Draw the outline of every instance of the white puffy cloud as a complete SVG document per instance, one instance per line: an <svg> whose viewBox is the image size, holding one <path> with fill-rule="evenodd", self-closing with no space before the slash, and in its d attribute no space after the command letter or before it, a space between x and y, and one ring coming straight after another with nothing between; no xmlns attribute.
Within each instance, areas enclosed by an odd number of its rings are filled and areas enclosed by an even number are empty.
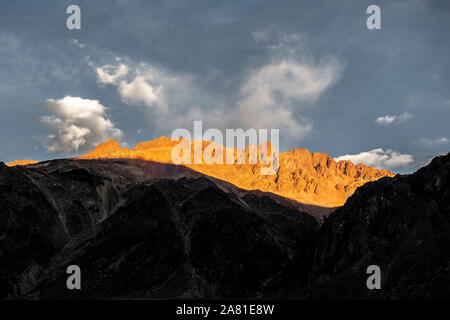
<svg viewBox="0 0 450 320"><path fill-rule="evenodd" d="M396 116L392 116L386 115L388 116L382 116L377 118L374 122L378 124L384 125L388 125L393 123L396 119Z"/></svg>
<svg viewBox="0 0 450 320"><path fill-rule="evenodd" d="M122 62L117 65L106 65L95 68L97 78L99 83L114 85L123 102L132 105L144 105L150 110L158 113L159 116L163 116L168 110L169 103L176 109L180 110L180 103L183 104L189 101L194 101L193 98L196 94L197 89L192 86L190 77L182 74L176 74L170 71L143 63L139 64L131 63L127 65ZM121 58L116 58L116 61L121 61Z"/></svg>
<svg viewBox="0 0 450 320"><path fill-rule="evenodd" d="M373 122L381 125L389 125L395 123L399 123L404 122L409 120L414 116L410 113L406 112L405 113L398 115L392 115L380 116Z"/></svg>
<svg viewBox="0 0 450 320"><path fill-rule="evenodd" d="M366 165L384 169L395 168L405 166L411 164L414 160L413 156L409 154L402 154L393 150L389 149L385 151L381 148L377 148L366 152L362 152L358 154L350 155L344 155L333 159L336 161L345 160L349 160L356 164L361 163Z"/></svg>
<svg viewBox="0 0 450 320"><path fill-rule="evenodd" d="M78 97L67 96L61 99L47 99L45 104L48 109L54 115L42 116L41 121L49 125L54 131L47 136L46 147L49 152L62 153L76 152L82 147L90 148L111 138L120 139L123 135L120 129L116 128L109 118L104 117L106 108L96 100L85 99Z"/></svg>

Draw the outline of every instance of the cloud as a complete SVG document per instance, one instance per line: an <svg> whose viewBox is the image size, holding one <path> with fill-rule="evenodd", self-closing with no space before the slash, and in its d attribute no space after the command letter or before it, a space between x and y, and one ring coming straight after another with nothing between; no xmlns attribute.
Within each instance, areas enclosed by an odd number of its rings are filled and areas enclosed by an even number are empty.
<svg viewBox="0 0 450 320"><path fill-rule="evenodd" d="M407 121L411 119L412 119L413 115L411 113L405 112L405 113L398 115L392 115L381 116L377 118L374 122L380 125L389 125L394 123L399 123Z"/></svg>
<svg viewBox="0 0 450 320"><path fill-rule="evenodd" d="M79 47L80 48L84 48L85 46L85 44L79 42L79 40L75 38L73 38L72 40L71 38L71 43Z"/></svg>
<svg viewBox="0 0 450 320"><path fill-rule="evenodd" d="M223 128L279 128L287 136L287 140L291 138L300 139L309 133L312 129L312 120L301 116L301 109L314 104L324 92L339 78L341 67L336 61L332 60L325 63L317 64L302 62L290 59L278 59L251 71L242 81L237 92L225 100L221 101L195 85L195 78L187 74L175 73L169 70L147 64L138 64L131 62L126 65L122 62L118 65L107 65L95 68L99 83L115 85L122 101L130 105L145 105L150 112L156 112L155 125L167 129L174 129L182 127L191 127L194 120L202 120L208 127Z"/></svg>
<svg viewBox="0 0 450 320"><path fill-rule="evenodd" d="M121 78L127 74L129 70L128 68L129 67L124 64L119 64L118 66L108 65L106 65L96 68L96 70L98 82L105 84L116 84Z"/></svg>
<svg viewBox="0 0 450 320"><path fill-rule="evenodd" d="M272 54L280 54L284 56L288 55L292 56L296 56L300 53L304 54L304 49L306 45L307 40L307 36L305 34L297 32L298 33L285 33L280 31L276 29L274 25L272 25L264 29L255 30L250 33L254 41L263 48L270 50Z"/></svg>
<svg viewBox="0 0 450 320"><path fill-rule="evenodd" d="M358 154L352 155L344 155L333 159L336 161L349 160L356 164L362 163L366 165L384 169L401 167L406 166L414 162L413 156L409 154L402 154L397 152L390 149L385 151L381 148L377 148L366 152L362 152Z"/></svg>
<svg viewBox="0 0 450 320"><path fill-rule="evenodd" d="M340 66L334 61L321 65L315 65L289 60L282 61L266 65L252 72L243 84L240 91L240 98L236 107L231 114L231 122L254 128L280 128L290 135L300 138L306 135L312 128L312 123L307 119L300 116L296 117L297 111L306 106L315 103L325 90L331 86L339 77Z"/></svg>
<svg viewBox="0 0 450 320"><path fill-rule="evenodd" d="M96 100L85 99L78 97L67 96L59 100L51 99L47 99L45 104L47 108L54 115L44 116L40 120L50 126L55 131L47 136L46 147L48 151L56 153L64 153L77 152L81 147L90 148L111 138L120 139L124 136L121 130L115 127L111 120L105 117L105 110L107 109Z"/></svg>
<svg viewBox="0 0 450 320"><path fill-rule="evenodd" d="M426 138L422 138L416 142L427 147L433 147L450 143L450 139L449 139L445 137L440 137L442 138L432 139Z"/></svg>
<svg viewBox="0 0 450 320"><path fill-rule="evenodd" d="M169 104L173 106L174 111L180 110L181 105L191 102L192 104L196 103L195 99L197 89L192 85L190 76L172 72L168 70L143 63L138 64L131 62L128 64L121 63L117 65L106 65L94 68L96 72L98 82L104 84L110 84L116 87L118 93L123 101L129 105L142 105L161 116L167 113ZM122 61L122 58L116 58L116 61Z"/></svg>
<svg viewBox="0 0 450 320"><path fill-rule="evenodd" d="M123 100L130 103L142 103L149 107L154 108L159 112L164 112L167 110L167 106L164 93L162 92L163 90L161 86L154 86L150 85L144 77L138 75L134 80L130 82L122 81L121 82L118 88L118 91Z"/></svg>

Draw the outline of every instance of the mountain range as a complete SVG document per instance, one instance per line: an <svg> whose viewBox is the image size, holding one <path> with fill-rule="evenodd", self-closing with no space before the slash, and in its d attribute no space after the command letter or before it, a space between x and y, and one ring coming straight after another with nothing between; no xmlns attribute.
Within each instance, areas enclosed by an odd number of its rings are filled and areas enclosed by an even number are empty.
<svg viewBox="0 0 450 320"><path fill-rule="evenodd" d="M247 160L244 164L186 164L185 166L193 170L221 180L227 181L241 188L249 190L259 190L276 194L293 200L302 205L302 209L312 213L325 214L332 212L335 208L343 205L348 197L360 186L368 182L377 180L386 176L393 177L394 173L387 170L377 169L361 164L356 165L349 161L335 161L328 155L324 153L311 153L305 149L295 149L279 154L279 169L276 175L266 175L256 174L262 165L260 160L255 164L249 164L249 145L244 152ZM154 140L140 143L133 149L123 148L114 139L98 145L94 150L76 159L141 159L161 163L172 163L171 156L172 149L180 142L163 137ZM10 166L35 163L35 161L26 160L7 163ZM204 141L201 145L203 150L212 142ZM236 157L239 151L235 148L233 151ZM194 142L191 142L191 147L194 151Z"/></svg>
<svg viewBox="0 0 450 320"><path fill-rule="evenodd" d="M0 297L4 299L217 298L384 299L449 298L450 291L450 154L438 156L427 166L410 175L396 175L391 172L334 160L325 154L311 153L302 148L280 154L280 167L276 176L260 176L258 165L175 165L170 162L170 151L174 143L167 137L140 144L130 151L113 141L98 145L92 152L78 158L53 160L10 167L0 162ZM82 290L68 290L66 267L76 264L82 269ZM378 265L381 270L381 290L369 290L366 286L368 265Z"/></svg>

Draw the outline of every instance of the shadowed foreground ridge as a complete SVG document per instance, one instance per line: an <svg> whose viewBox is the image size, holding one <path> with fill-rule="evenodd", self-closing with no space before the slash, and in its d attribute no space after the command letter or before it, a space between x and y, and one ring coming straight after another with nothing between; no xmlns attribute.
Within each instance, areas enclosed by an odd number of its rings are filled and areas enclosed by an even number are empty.
<svg viewBox="0 0 450 320"><path fill-rule="evenodd" d="M369 299L450 298L450 154L435 158L429 165L410 175L387 178L365 184L320 226L312 216L299 210L287 201L262 193L247 191L184 167L138 160L56 160L23 167L0 166L0 297L5 298L30 298L47 299L70 298L172 298L180 297L241 298L336 298ZM82 290L66 290L66 267L72 264L80 265L82 272ZM366 287L366 267L372 264L380 265L382 273L382 289L370 291Z"/></svg>
<svg viewBox="0 0 450 320"><path fill-rule="evenodd" d="M265 194L242 190L228 183L211 179L182 166L127 159L123 160L55 160L27 167L8 167L0 163L0 278L0 293L2 298L153 298L176 297L260 297L265 282L273 278L299 249L304 241L312 237L318 226L315 218L299 210L288 201L284 205ZM68 291L65 284L66 269L69 264L79 264L83 273L83 288L80 292Z"/></svg>
<svg viewBox="0 0 450 320"><path fill-rule="evenodd" d="M395 299L408 298L450 298L450 154L435 157L430 164L411 175L401 176L369 183L358 189L342 208L338 209L322 228L315 247L310 275L313 285L314 296L354 298L374 298L378 297ZM366 275L362 276L356 270L363 271L370 264L380 265L382 272L382 290L378 292L371 292L353 284L365 282Z"/></svg>
<svg viewBox="0 0 450 320"><path fill-rule="evenodd" d="M437 157L427 166L410 175L382 179L360 187L344 206L335 211L325 222L313 241L306 260L303 253L298 255L287 267L278 285L282 286L291 279L297 279L297 283L290 290L291 295L313 298L364 299L401 299L450 298L450 154ZM365 285L367 277L366 268L370 265L378 265L381 269L382 279L381 284L382 290L367 290ZM303 274L299 274L298 270L310 270Z"/></svg>

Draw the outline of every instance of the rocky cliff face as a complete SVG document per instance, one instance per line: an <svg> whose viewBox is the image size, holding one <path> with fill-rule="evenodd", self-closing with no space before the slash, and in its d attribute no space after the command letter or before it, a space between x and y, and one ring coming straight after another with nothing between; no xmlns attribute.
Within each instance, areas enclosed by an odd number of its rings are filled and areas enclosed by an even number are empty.
<svg viewBox="0 0 450 320"><path fill-rule="evenodd" d="M40 161L32 160L14 160L14 161L7 163L6 164L6 165L11 167L16 166L20 166L32 164L38 163Z"/></svg>
<svg viewBox="0 0 450 320"><path fill-rule="evenodd" d="M276 175L260 175L260 168L265 166L258 160L258 164L249 164L249 147L245 150L246 158L246 164L224 164L218 165L196 164L186 165L191 169L222 180L227 181L241 188L249 190L259 190L274 193L294 200L303 204L331 208L342 206L358 187L368 182L377 180L387 176L391 177L396 175L390 171L377 169L360 164L356 165L349 161L335 161L325 153L311 153L305 149L296 149L279 154L279 169ZM141 143L131 150L122 147L115 141L109 141L100 145L92 151L85 155L79 159L126 158L136 158L165 163L171 163L171 151L179 142L163 137L155 140ZM203 142L202 149L203 151L211 142ZM221 148L225 159L226 149ZM194 142L191 146L193 157L194 151ZM238 152L235 148L233 152L236 158ZM324 210L325 214L330 210Z"/></svg>

